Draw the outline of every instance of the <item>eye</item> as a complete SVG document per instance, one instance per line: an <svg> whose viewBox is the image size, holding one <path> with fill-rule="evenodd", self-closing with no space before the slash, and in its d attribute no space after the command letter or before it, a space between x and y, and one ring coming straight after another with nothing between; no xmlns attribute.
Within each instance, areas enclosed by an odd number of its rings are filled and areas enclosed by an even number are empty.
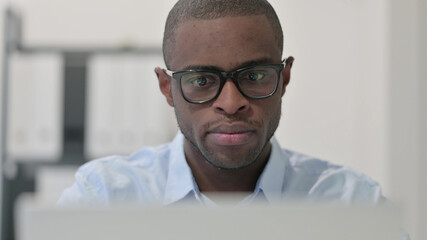
<svg viewBox="0 0 427 240"><path fill-rule="evenodd" d="M255 81L259 81L263 79L265 75L263 73L259 72L252 72L248 74L248 77L247 75L248 80Z"/></svg>
<svg viewBox="0 0 427 240"><path fill-rule="evenodd" d="M206 77L199 77L196 79L192 81L193 85L200 87L202 87L206 85L207 84L207 80Z"/></svg>
<svg viewBox="0 0 427 240"><path fill-rule="evenodd" d="M202 75L198 74L198 75L187 76L187 77L185 80L186 84L195 88L205 88L213 86L217 84L216 76L207 74L206 75Z"/></svg>

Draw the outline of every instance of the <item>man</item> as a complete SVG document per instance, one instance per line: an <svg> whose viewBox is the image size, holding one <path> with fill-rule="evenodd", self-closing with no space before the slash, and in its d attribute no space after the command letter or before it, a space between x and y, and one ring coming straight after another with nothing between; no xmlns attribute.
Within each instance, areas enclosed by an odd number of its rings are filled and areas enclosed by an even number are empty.
<svg viewBox="0 0 427 240"><path fill-rule="evenodd" d="M146 148L128 157L110 157L93 161L81 167L76 175L76 183L64 192L59 201L61 205L80 203L88 204L143 203L160 203L165 205L188 202L206 205L216 205L210 193L227 192L243 192L242 204L250 203L255 199L271 203L284 200L329 201L351 204L357 203L376 204L384 200L377 183L365 176L344 167L337 166L281 148L276 140L272 137L279 124L282 100L290 79L293 57L282 60L283 35L280 23L275 12L266 0L180 0L169 13L164 34L163 49L167 69L155 68L160 88L169 105L174 107L180 131L173 142L154 148Z"/></svg>

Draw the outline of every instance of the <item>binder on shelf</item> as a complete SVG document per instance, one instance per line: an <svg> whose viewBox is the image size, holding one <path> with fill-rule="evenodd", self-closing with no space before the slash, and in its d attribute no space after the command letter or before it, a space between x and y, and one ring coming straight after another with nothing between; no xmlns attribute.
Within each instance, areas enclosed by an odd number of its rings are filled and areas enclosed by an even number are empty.
<svg viewBox="0 0 427 240"><path fill-rule="evenodd" d="M19 161L33 161L54 162L59 160L62 154L62 126L63 78L63 61L61 55L52 53L39 53L35 54L15 53L10 58L9 108L8 121L9 126L8 143L8 152L10 157Z"/></svg>

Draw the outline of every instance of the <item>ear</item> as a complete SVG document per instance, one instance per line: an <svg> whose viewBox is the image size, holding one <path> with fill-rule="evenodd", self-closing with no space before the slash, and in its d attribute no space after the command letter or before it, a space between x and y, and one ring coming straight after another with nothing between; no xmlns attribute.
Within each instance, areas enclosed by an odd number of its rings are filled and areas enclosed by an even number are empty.
<svg viewBox="0 0 427 240"><path fill-rule="evenodd" d="M294 57L290 56L290 57L286 59L284 71L283 69L282 74L283 83L282 90L282 96L285 94L287 85L289 84L290 80L291 73L291 69L293 65L294 59Z"/></svg>
<svg viewBox="0 0 427 240"><path fill-rule="evenodd" d="M159 86L160 90L165 97L169 105L173 107L174 106L173 101L173 99L171 89L171 77L162 69L158 67L154 69L159 82Z"/></svg>

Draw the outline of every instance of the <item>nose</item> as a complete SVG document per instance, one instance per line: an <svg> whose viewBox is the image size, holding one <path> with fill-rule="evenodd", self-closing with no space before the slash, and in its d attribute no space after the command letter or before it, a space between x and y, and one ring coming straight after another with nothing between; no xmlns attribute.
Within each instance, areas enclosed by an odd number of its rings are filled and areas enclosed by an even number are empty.
<svg viewBox="0 0 427 240"><path fill-rule="evenodd" d="M245 111L249 106L249 102L247 98L239 91L237 87L232 80L228 79L225 83L219 95L215 100L213 104L216 110L220 112L228 115L232 115L241 112Z"/></svg>

